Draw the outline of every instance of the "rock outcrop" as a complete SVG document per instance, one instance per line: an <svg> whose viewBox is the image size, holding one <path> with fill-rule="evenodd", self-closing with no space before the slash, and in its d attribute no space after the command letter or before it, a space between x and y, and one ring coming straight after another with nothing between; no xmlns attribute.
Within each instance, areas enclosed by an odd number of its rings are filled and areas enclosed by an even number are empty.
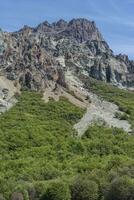
<svg viewBox="0 0 134 200"><path fill-rule="evenodd" d="M3 76L0 76L0 114L6 111L12 107L16 102L16 101L15 97L17 93L18 93L20 89L19 85L15 85L15 83L14 82L9 80Z"/></svg>
<svg viewBox="0 0 134 200"><path fill-rule="evenodd" d="M126 55L119 55L115 56L102 36L95 24L95 23L86 19L74 19L69 22L67 22L61 19L57 22L51 24L46 21L33 28L25 26L20 30L16 32L10 33L0 31L0 74L5 76L9 80L15 81L21 85L21 87L28 88L34 90L44 89L49 83L49 79L65 87L66 87L65 78L65 72L70 69L76 76L82 74L93 77L93 78L107 82L120 87L134 87L134 61L130 61Z"/></svg>

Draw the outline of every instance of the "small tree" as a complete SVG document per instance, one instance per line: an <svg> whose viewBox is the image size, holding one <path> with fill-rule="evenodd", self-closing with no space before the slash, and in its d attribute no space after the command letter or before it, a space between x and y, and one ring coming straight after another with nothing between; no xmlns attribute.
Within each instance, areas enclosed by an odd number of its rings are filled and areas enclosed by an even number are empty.
<svg viewBox="0 0 134 200"><path fill-rule="evenodd" d="M71 196L70 191L68 185L62 182L54 182L56 183L52 183L48 188L45 194L42 199L43 200L71 200Z"/></svg>
<svg viewBox="0 0 134 200"><path fill-rule="evenodd" d="M99 195L98 189L98 185L93 181L88 179L88 178L84 176L79 176L81 177L77 177L71 187L71 190L72 200L97 200Z"/></svg>
<svg viewBox="0 0 134 200"><path fill-rule="evenodd" d="M105 200L133 200L134 198L134 184L130 178L126 177L121 177L123 178L118 178L111 183L106 189L104 194Z"/></svg>
<svg viewBox="0 0 134 200"><path fill-rule="evenodd" d="M0 200L5 200L4 196L1 194L0 195Z"/></svg>
<svg viewBox="0 0 134 200"><path fill-rule="evenodd" d="M24 199L22 193L14 192L11 196L11 200L23 200Z"/></svg>

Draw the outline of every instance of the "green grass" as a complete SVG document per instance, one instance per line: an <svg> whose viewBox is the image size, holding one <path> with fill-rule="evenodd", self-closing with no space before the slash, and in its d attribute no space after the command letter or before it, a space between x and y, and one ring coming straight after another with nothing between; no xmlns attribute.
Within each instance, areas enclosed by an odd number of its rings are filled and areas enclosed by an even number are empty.
<svg viewBox="0 0 134 200"><path fill-rule="evenodd" d="M23 92L19 98L17 104L9 111L0 116L0 193L4 195L7 199L10 199L10 195L15 191L22 191L24 195L30 187L34 187L38 192L38 198L43 195L47 187L53 182L63 180L69 184L77 174L87 173L91 179L95 180L100 186L101 193L104 185L109 182L113 172L118 176L126 175L132 179L133 175L132 170L133 166L134 150L133 146L134 142L134 137L129 135L118 129L111 129L99 126L89 127L82 139L76 137L72 126L83 116L84 110L80 109L63 98L58 102L51 100L46 105L42 99L41 94L33 92ZM123 106L133 107L134 104L132 100L134 96L128 93L128 98L129 105L125 103L125 93L119 90L121 92L120 101ZM132 122L133 118L130 112L130 119ZM105 92L105 96L108 100L109 97ZM101 95L101 89L99 91Z"/></svg>

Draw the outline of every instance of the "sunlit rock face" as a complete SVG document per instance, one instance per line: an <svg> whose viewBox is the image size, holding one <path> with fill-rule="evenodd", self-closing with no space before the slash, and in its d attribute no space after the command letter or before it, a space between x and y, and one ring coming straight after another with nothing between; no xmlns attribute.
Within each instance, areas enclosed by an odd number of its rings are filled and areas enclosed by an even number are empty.
<svg viewBox="0 0 134 200"><path fill-rule="evenodd" d="M93 78L107 82L120 87L134 87L134 61L130 61L126 55L121 55L115 56L96 26L94 22L86 19L72 19L69 23L61 19L57 22L51 24L46 21L33 28L25 26L20 30L16 32L10 33L0 31L0 74L6 77L7 79L17 83L22 87L34 90L40 90L48 86L50 79L56 83L66 86L64 74L67 70L71 70L76 76L82 74L93 77Z"/></svg>

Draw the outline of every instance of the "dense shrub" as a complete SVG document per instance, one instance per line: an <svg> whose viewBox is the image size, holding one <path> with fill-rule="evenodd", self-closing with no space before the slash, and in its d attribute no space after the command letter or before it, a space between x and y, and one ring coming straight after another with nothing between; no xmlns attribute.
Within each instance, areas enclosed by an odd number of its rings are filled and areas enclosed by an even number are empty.
<svg viewBox="0 0 134 200"><path fill-rule="evenodd" d="M47 190L45 194L42 198L42 200L71 200L70 190L69 189L68 185L63 182L55 182L51 184L50 185Z"/></svg>
<svg viewBox="0 0 134 200"><path fill-rule="evenodd" d="M88 128L85 134L82 138L77 138L73 128L73 126L83 115L84 111L69 102L63 98L56 102L52 100L45 104L40 93L26 91L28 92L23 92L19 98L18 96L18 103L10 110L0 116L0 193L4 196L6 200L10 199L14 191L23 195L24 200L31 199L40 199L43 194L50 194L49 189L53 184L53 190L62 196L63 192L68 191L67 186L71 184L74 178L79 174L88 174L89 179L85 178L85 183L81 176L80 181L74 181L72 187L75 192L75 184L79 186L81 190L79 192L76 187L76 192L84 198L86 198L88 193L90 198L97 199L99 189L99 198L107 198L110 196L112 189L112 185L117 178L122 181L122 177L127 176L129 180L125 185L129 184L128 191L133 186L129 183L133 183L134 173L134 152L133 148L134 140L133 134L129 135L121 130L94 125ZM129 110L129 114L128 118L133 125L134 121L134 93L130 93L126 91L119 90L110 86L104 87L100 85L94 86L97 92L105 98L114 101L127 110ZM67 183L65 191L61 190L60 194L54 182ZM81 182L84 184L91 186L86 189L82 188ZM35 188L35 191L29 191L29 188ZM58 187L64 190L64 187ZM118 191L118 194L123 194Z"/></svg>
<svg viewBox="0 0 134 200"><path fill-rule="evenodd" d="M73 183L71 187L71 192L72 200L97 200L99 195L98 186L94 181L88 179L88 177L84 176L78 176Z"/></svg>
<svg viewBox="0 0 134 200"><path fill-rule="evenodd" d="M107 190L104 195L105 196L105 200L133 200L134 198L134 183L130 178L126 177L122 177L120 178L116 177L116 179L112 181L108 187L105 189Z"/></svg>
<svg viewBox="0 0 134 200"><path fill-rule="evenodd" d="M4 196L1 194L0 195L0 200L5 200Z"/></svg>
<svg viewBox="0 0 134 200"><path fill-rule="evenodd" d="M11 196L11 200L23 200L24 199L22 193L20 193L14 192Z"/></svg>

